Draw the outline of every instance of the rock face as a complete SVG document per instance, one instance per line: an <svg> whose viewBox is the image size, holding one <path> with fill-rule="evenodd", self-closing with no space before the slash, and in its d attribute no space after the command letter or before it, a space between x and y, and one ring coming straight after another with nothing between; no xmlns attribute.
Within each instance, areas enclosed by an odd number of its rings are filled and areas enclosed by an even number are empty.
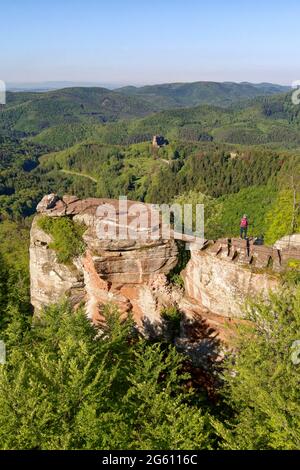
<svg viewBox="0 0 300 470"><path fill-rule="evenodd" d="M30 262L31 296L32 305L38 313L44 306L53 303L59 302L66 293L74 305L78 304L84 297L84 289L83 274L79 260L77 260L77 267L75 264L69 266L58 263L56 255L53 250L47 249L52 240L50 236L40 229L37 224L37 219L34 219L31 231Z"/></svg>
<svg viewBox="0 0 300 470"><path fill-rule="evenodd" d="M233 239L223 239L213 242L207 240L201 248L190 242L191 258L182 274L186 292L168 284L166 276L177 264L178 251L175 239L164 239L160 236L161 220L151 205L129 202L126 208L128 218L124 218L125 210L118 200L92 199L80 200L75 197L66 196L61 199L52 194L44 198L38 206L38 213L32 225L30 253L31 299L37 315L45 305L57 302L67 295L74 306L84 303L88 317L97 323L107 302L116 304L122 313L132 312L139 326L161 324L161 310L174 305L184 313L188 321L196 318L205 320L207 333L200 332L206 339L212 335L212 329L217 330L221 339L226 339L227 329L223 326L228 321L233 323L243 317L243 305L249 296L268 293L279 285L279 273L286 268L289 258L300 260L300 251L296 243L286 245L285 240L272 248L259 245L255 242ZM85 224L86 230L83 236L86 247L85 253L67 265L59 264L55 251L49 248L52 238L39 228L38 219L43 215L54 217L69 217L78 222ZM143 224L137 223L136 214L143 212L145 217ZM125 233L130 234L129 238L119 236ZM155 223L149 224L153 217Z"/></svg>
<svg viewBox="0 0 300 470"><path fill-rule="evenodd" d="M280 250L291 250L300 251L300 234L294 234L292 235L286 236L282 238L275 243L274 247Z"/></svg>
<svg viewBox="0 0 300 470"><path fill-rule="evenodd" d="M279 284L279 273L285 269L290 258L300 259L300 251L295 249L287 248L280 250L270 247L256 245L252 242L234 239L222 239L215 242L206 242L200 250L194 250L191 244L191 259L183 273L186 294L188 298L198 306L204 307L210 312L227 317L243 318L243 306L248 298L260 294L265 295L271 290L276 289Z"/></svg>
<svg viewBox="0 0 300 470"><path fill-rule="evenodd" d="M44 306L58 301L64 296L68 296L73 306L85 301L87 314L95 323L100 317L103 306L110 302L116 303L122 313L132 311L136 320L140 324L148 319L152 322L159 321L159 311L170 304L171 296L162 295L162 291L167 288L166 276L177 263L177 246L174 240L162 240L158 235L152 239L153 229L145 223L142 227L135 224L135 202L128 201L129 216L125 222L118 200L94 199L81 200L66 196L61 199L54 195L49 195L42 200L37 209L39 214L33 222L31 233L30 260L31 284L31 301L37 313ZM56 253L48 247L52 239L38 227L38 219L42 214L51 217L69 216L75 221L86 224L86 230L83 236L86 246L86 252L68 265L58 263ZM113 239L113 232L118 233L125 228L130 232L134 231L140 235L129 239ZM139 203L137 210L141 208L150 214L152 206Z"/></svg>

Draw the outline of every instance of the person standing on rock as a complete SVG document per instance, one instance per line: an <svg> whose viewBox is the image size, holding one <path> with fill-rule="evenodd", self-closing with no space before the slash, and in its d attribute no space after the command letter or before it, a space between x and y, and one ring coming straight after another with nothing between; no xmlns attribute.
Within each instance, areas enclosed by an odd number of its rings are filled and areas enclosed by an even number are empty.
<svg viewBox="0 0 300 470"><path fill-rule="evenodd" d="M247 238L248 224L248 219L246 214L244 214L240 222L240 236L242 239L246 239Z"/></svg>

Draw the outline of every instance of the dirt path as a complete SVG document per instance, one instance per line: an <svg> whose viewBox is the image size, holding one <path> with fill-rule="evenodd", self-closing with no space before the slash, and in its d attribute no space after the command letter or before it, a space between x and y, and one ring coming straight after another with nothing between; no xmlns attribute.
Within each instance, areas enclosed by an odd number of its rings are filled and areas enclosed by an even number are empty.
<svg viewBox="0 0 300 470"><path fill-rule="evenodd" d="M72 175L82 177L89 179L94 182L97 183L98 183L98 180L89 175L82 173L77 172L69 170L63 170L62 168L61 172Z"/></svg>

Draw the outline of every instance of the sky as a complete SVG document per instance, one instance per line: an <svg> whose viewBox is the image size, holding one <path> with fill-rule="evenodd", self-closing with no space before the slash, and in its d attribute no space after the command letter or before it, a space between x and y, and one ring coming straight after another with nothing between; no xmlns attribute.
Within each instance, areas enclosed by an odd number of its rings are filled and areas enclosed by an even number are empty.
<svg viewBox="0 0 300 470"><path fill-rule="evenodd" d="M225 0L221 1L207 0L78 0L0 0L1 25L0 32L0 79L9 82L33 82L56 81L92 82L118 84L146 84L170 82L188 82L205 80L220 81L231 81L270 82L291 85L292 81L300 80L300 30L299 26L300 0L248 0Z"/></svg>

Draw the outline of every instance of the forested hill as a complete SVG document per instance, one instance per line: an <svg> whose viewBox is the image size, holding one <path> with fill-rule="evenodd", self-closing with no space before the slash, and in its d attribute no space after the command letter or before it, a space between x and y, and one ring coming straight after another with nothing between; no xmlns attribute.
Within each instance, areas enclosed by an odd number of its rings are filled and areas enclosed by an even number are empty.
<svg viewBox="0 0 300 470"><path fill-rule="evenodd" d="M290 93L264 97L259 97L234 104L227 108L208 105L201 105L196 107L171 109L133 119L121 119L117 121L103 123L87 122L73 119L60 124L46 126L42 131L36 130L36 135L32 137L35 142L48 145L57 150L68 147L87 139L107 144L122 145L150 141L155 134L162 134L171 141L178 140L188 142L210 141L246 145L271 145L283 148L298 148L300 144L300 107L293 105Z"/></svg>
<svg viewBox="0 0 300 470"><path fill-rule="evenodd" d="M122 135L130 142L138 142L150 137L154 134L163 134L170 140L177 139L187 141L212 141L251 145L272 144L286 148L300 146L300 107L293 104L290 93L265 97L258 97L242 103L240 102L227 108L205 105L189 108L166 110L155 115L121 124L114 125L114 131L108 130L112 143L121 143ZM114 140L118 134L119 141Z"/></svg>
<svg viewBox="0 0 300 470"><path fill-rule="evenodd" d="M103 88L67 88L43 93L25 92L13 93L8 91L6 107L0 106L0 134L8 135L12 133L18 137L22 137L39 133L54 126L79 125L92 126L124 119L140 118L166 109L193 106L204 104L227 106L238 103L246 99L281 93L287 89L278 85L256 85L248 84L199 82L194 84L181 84L159 85L152 87L137 88L131 87L113 91Z"/></svg>
<svg viewBox="0 0 300 470"><path fill-rule="evenodd" d="M37 203L44 194L53 192L74 194L80 197L117 197L121 194L131 198L149 202L172 202L176 197L183 201L204 197L207 204L219 212L222 221L209 227L209 237L235 235L240 214L246 210L254 220L251 228L254 235L265 234L269 243L289 232L292 220L297 221L291 211L278 231L266 225L268 213L278 208L279 218L293 206L293 195L291 191L291 176L299 174L300 162L300 107L293 105L290 93L260 96L224 107L210 105L155 111L157 104L149 105L143 98L127 96L101 88L70 88L46 93L8 93L8 104L0 109L0 218L21 219L34 213ZM154 134L162 134L169 140L169 146L154 151L150 143ZM263 85L257 89L269 90L268 85Z"/></svg>
<svg viewBox="0 0 300 470"><path fill-rule="evenodd" d="M260 91L265 90L266 95L236 102L227 107L204 104L192 107L171 109L158 111L162 106L154 99L153 103L147 102L143 96L129 96L102 88L70 88L44 93L8 93L6 106L0 106L0 137L19 138L28 138L57 150L71 146L87 139L108 144L121 145L149 141L154 134L163 134L170 140L227 142L227 143L251 145L270 144L286 148L300 147L300 122L299 107L292 104L291 93L282 93L266 96L272 91L281 90L281 87L256 86L245 84L246 88L250 86ZM218 102L218 93L214 100Z"/></svg>
<svg viewBox="0 0 300 470"><path fill-rule="evenodd" d="M202 104L206 104L222 106L228 106L240 100L252 98L259 96L266 96L281 93L288 92L290 87L265 83L258 84L226 82L222 83L200 81L192 83L173 83L149 86L139 87L130 86L118 89L118 91L126 95L140 97L149 102L156 105L162 109L166 109L178 107L185 107L196 106Z"/></svg>
<svg viewBox="0 0 300 470"><path fill-rule="evenodd" d="M31 134L35 134L46 128L57 125L75 123L83 123L88 125L113 121L123 118L128 118L141 117L154 112L158 109L140 98L130 97L102 88L68 88L60 90L43 93L7 93L7 105L1 107L0 116L0 131L8 133L10 131L24 135Z"/></svg>

